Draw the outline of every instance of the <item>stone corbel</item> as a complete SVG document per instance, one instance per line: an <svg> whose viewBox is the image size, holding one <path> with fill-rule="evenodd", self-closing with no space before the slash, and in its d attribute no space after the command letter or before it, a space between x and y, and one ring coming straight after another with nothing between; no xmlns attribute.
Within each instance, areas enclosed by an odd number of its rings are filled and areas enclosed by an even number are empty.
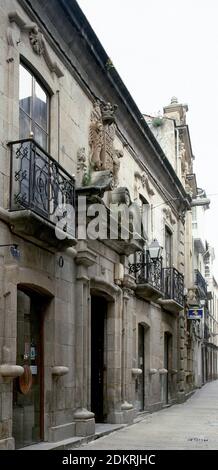
<svg viewBox="0 0 218 470"><path fill-rule="evenodd" d="M77 257L76 255L75 260L76 264L86 266L87 268L95 264L97 256L87 247L84 246L83 248L82 246L78 249L77 253Z"/></svg>
<svg viewBox="0 0 218 470"><path fill-rule="evenodd" d="M148 194L152 196L155 194L149 183L148 177L147 176L145 172L143 172L141 176L141 180L143 188L146 187Z"/></svg>
<svg viewBox="0 0 218 470"><path fill-rule="evenodd" d="M54 366L51 371L53 376L59 377L65 375L69 372L69 368L64 366Z"/></svg>
<svg viewBox="0 0 218 470"><path fill-rule="evenodd" d="M168 374L168 370L164 368L160 369L159 368L159 373L160 375L164 375Z"/></svg>
<svg viewBox="0 0 218 470"><path fill-rule="evenodd" d="M24 370L22 366L9 364L1 364L0 367L0 376L7 378L13 378L11 379L21 376L24 372Z"/></svg>
<svg viewBox="0 0 218 470"><path fill-rule="evenodd" d="M152 375L153 375L157 374L158 370L154 368L152 368L149 370L149 374Z"/></svg>
<svg viewBox="0 0 218 470"><path fill-rule="evenodd" d="M148 178L145 172L140 173L139 171L135 171L134 175L135 179L140 181L143 188L146 187L147 193L151 196L153 196L155 194L153 190L150 185Z"/></svg>
<svg viewBox="0 0 218 470"><path fill-rule="evenodd" d="M140 375L142 374L142 369L138 368L132 368L132 374L134 378L136 378Z"/></svg>
<svg viewBox="0 0 218 470"><path fill-rule="evenodd" d="M29 37L30 43L34 52L39 56L43 56L46 63L50 71L55 73L58 78L63 77L64 75L61 69L57 63L52 57L48 50L46 41L43 35L39 30L39 28L36 23L32 22L27 22L21 15L15 11L8 14L9 22L17 25L21 32L28 33ZM9 46L15 46L15 41L12 29L8 27L7 35L7 39Z"/></svg>
<svg viewBox="0 0 218 470"><path fill-rule="evenodd" d="M126 401L124 401L124 402L121 406L121 410L123 411L127 411L133 409L133 405Z"/></svg>
<svg viewBox="0 0 218 470"><path fill-rule="evenodd" d="M176 370L178 369L173 369L169 370L169 373L172 375L176 375L178 371Z"/></svg>
<svg viewBox="0 0 218 470"><path fill-rule="evenodd" d="M163 208L163 212L165 215L166 219L170 219L169 220L172 225L174 225L176 224L176 220L173 218L171 210L168 208Z"/></svg>

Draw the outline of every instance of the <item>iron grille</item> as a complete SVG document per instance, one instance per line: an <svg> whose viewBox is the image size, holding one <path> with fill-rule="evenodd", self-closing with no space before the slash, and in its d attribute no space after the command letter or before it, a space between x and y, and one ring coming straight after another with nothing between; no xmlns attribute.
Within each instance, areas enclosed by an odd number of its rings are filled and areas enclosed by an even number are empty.
<svg viewBox="0 0 218 470"><path fill-rule="evenodd" d="M148 251L144 252L138 252L136 255L136 262L129 265L129 274L136 274L136 282L139 284L144 284L148 283L160 291L162 291L163 284L162 281L162 258L155 259L151 259Z"/></svg>
<svg viewBox="0 0 218 470"><path fill-rule="evenodd" d="M75 208L75 182L73 177L69 175L63 167L56 161L32 139L26 139L9 143L11 150L11 169L10 192L10 210L15 211L25 209L30 209L51 222L55 222L55 211L60 204L64 205L68 204Z"/></svg>
<svg viewBox="0 0 218 470"><path fill-rule="evenodd" d="M182 306L184 305L184 276L176 269L172 267L168 268L163 268L163 272L164 290L165 298L172 299Z"/></svg>

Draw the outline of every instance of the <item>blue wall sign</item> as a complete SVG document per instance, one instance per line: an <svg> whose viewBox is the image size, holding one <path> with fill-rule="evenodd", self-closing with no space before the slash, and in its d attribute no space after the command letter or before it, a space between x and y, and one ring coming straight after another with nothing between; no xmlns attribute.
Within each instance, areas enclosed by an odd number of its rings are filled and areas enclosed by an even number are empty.
<svg viewBox="0 0 218 470"><path fill-rule="evenodd" d="M203 313L204 309L202 308L190 308L192 309L188 309L187 316L188 319L203 319Z"/></svg>

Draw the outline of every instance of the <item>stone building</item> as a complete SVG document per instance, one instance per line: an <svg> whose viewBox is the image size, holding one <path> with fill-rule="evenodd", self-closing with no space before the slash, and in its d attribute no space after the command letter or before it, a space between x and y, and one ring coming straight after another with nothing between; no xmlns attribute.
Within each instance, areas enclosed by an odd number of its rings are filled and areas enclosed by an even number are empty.
<svg viewBox="0 0 218 470"><path fill-rule="evenodd" d="M192 152L187 128L184 124L185 108L180 106L181 119L178 131L178 154L169 156L164 147L159 144L76 2L72 0L0 0L0 62L1 66L0 99L0 325L0 448L21 448L40 441L59 441L77 435L89 435L95 433L95 422L125 423L132 421L136 412L155 409L185 398L186 389L184 291L184 274L188 277L190 259L184 248L186 225L195 184L186 176L191 174Z"/></svg>
<svg viewBox="0 0 218 470"><path fill-rule="evenodd" d="M213 275L214 250L210 248L205 237L205 211L209 209L209 201L204 190L198 188L193 166L193 156L189 130L186 120L186 114L189 106L178 103L177 98L173 97L170 104L164 108L163 114L155 117L144 116L153 133L163 149L168 159L171 163L177 175L191 198L192 211L186 211L184 230L184 245L180 244L178 254L184 262L184 277L185 283L184 310L180 312L180 329L182 325L182 339L180 343L180 355L181 359L180 380L181 389L187 394L197 387L201 387L204 382L217 378L217 336L216 332L217 318L217 285Z"/></svg>

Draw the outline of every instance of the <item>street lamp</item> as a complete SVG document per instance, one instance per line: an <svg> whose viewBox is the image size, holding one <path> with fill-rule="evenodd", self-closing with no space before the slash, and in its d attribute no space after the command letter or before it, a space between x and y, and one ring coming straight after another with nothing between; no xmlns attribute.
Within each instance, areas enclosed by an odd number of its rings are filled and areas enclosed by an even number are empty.
<svg viewBox="0 0 218 470"><path fill-rule="evenodd" d="M195 198L197 199L192 199L191 202L191 207L202 206L209 206L210 202L210 199L206 198L198 198L200 199Z"/></svg>
<svg viewBox="0 0 218 470"><path fill-rule="evenodd" d="M162 252L162 248L157 240L158 239L154 239L148 247L148 251L150 259L154 261L160 258Z"/></svg>
<svg viewBox="0 0 218 470"><path fill-rule="evenodd" d="M0 244L0 248L5 247L10 247L10 251L13 257L18 258L20 257L20 252L19 248L17 244L2 244L1 246Z"/></svg>

